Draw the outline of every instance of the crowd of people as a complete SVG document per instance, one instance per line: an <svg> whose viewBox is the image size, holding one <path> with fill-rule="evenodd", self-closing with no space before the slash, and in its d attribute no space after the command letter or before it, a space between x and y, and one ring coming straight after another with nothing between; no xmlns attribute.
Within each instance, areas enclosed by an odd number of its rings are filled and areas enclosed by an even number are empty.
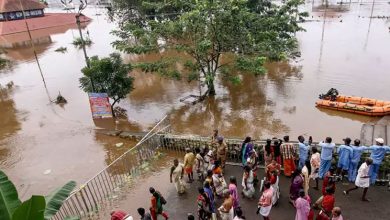
<svg viewBox="0 0 390 220"><path fill-rule="evenodd" d="M342 192L346 195L359 188L363 188L362 201L369 201L367 194L369 186L375 182L381 164L386 153L390 151L390 147L384 145L384 140L380 138L375 139L375 144L369 147L360 146L360 142L357 138L352 144L351 138L344 138L344 144L337 146L332 142L332 138L328 137L324 141L319 143L320 149L314 146L310 136L307 142L303 136L298 136L298 144L290 142L289 136L284 136L283 140L275 138L267 140L264 149L256 149L254 142L250 137L246 137L238 151L239 160L243 168L241 199L255 199L256 185L259 184L260 192L257 213L262 216L264 220L268 220L273 206L278 203L280 193L279 186L279 177L283 171L284 175L291 178L289 197L289 201L296 210L295 220L342 220L341 209L335 206L335 198L336 182L341 181L348 181L353 182L355 186ZM226 167L226 162L229 150L223 137L218 134L218 130L214 130L210 143L202 148L187 149L182 163L175 159L170 171L170 182L174 184L178 194L185 193L187 185L195 181L195 177L202 182L202 187L198 187L198 195L196 199L197 211L197 219L202 220L214 219L218 216L223 220L241 220L246 219L240 204L240 194L238 190L237 180L236 176L230 176L227 183L224 176ZM150 213L139 207L138 212L143 220L151 219L156 220L159 214L168 220L168 216L162 207L166 202L163 196L151 187L151 202ZM322 180L322 196L313 202L309 196L310 182L314 182L313 190L319 190L319 180ZM362 152L370 152L370 156L359 166ZM264 178L258 179L259 168L264 166ZM332 160L337 159L336 166L332 166ZM223 203L218 207L216 203L217 199ZM188 219L195 219L194 215L188 215ZM118 217L111 220L123 220Z"/></svg>

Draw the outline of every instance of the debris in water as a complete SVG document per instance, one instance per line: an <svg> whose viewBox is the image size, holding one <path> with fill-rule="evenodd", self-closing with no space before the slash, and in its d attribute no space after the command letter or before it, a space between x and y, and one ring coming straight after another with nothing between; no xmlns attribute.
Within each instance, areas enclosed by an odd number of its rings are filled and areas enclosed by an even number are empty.
<svg viewBox="0 0 390 220"><path fill-rule="evenodd" d="M50 174L51 173L51 169L46 169L48 170L45 170L43 174L46 175Z"/></svg>
<svg viewBox="0 0 390 220"><path fill-rule="evenodd" d="M117 105L114 109L115 116L118 118L127 118L127 110L118 106Z"/></svg>
<svg viewBox="0 0 390 220"><path fill-rule="evenodd" d="M56 49L55 52L59 52L63 53L67 52L67 47L60 47Z"/></svg>
<svg viewBox="0 0 390 220"><path fill-rule="evenodd" d="M8 89L12 89L14 85L14 83L15 82L11 81L7 83L6 86Z"/></svg>
<svg viewBox="0 0 390 220"><path fill-rule="evenodd" d="M118 143L114 146L118 147L118 148L123 146L125 144L123 143Z"/></svg>
<svg viewBox="0 0 390 220"><path fill-rule="evenodd" d="M67 101L60 93L60 91L55 101L56 104L66 104L67 102Z"/></svg>

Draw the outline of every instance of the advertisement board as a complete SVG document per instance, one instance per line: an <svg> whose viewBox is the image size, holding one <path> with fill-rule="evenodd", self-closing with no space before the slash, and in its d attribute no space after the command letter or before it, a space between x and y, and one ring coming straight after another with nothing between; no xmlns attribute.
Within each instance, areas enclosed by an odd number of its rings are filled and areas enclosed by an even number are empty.
<svg viewBox="0 0 390 220"><path fill-rule="evenodd" d="M105 118L112 118L112 114L111 105L110 106L108 95L105 93L88 93L92 116L94 119Z"/></svg>

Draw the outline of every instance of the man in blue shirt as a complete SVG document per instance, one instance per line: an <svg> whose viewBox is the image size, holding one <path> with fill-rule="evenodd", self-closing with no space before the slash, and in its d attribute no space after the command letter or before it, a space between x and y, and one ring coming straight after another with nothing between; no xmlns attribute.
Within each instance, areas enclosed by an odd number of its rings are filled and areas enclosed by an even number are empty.
<svg viewBox="0 0 390 220"><path fill-rule="evenodd" d="M319 178L321 178L322 179L326 173L327 173L331 166L331 163L333 154L333 150L336 144L332 143L332 139L331 137L327 137L325 141L325 144L324 142L320 142L319 145L321 148L321 161L319 171Z"/></svg>
<svg viewBox="0 0 390 220"><path fill-rule="evenodd" d="M340 145L337 150L338 155L337 174L339 175L341 174L342 176L347 173L348 169L349 171L350 159L353 152L351 145L350 147L351 139L348 137L342 140L344 140L344 145Z"/></svg>
<svg viewBox="0 0 390 220"><path fill-rule="evenodd" d="M375 140L376 144L368 148L372 151L371 152L370 158L374 161L373 162L370 168L370 183L373 184L375 183L376 179L379 169L380 165L382 162L387 151L390 151L390 147L386 146L382 146L384 145L384 140L381 138L376 138Z"/></svg>
<svg viewBox="0 0 390 220"><path fill-rule="evenodd" d="M299 152L299 161L298 168L301 169L304 167L305 163L308 158L309 146L303 142L305 141L305 140L303 136L299 136L298 138L299 144L298 142Z"/></svg>
<svg viewBox="0 0 390 220"><path fill-rule="evenodd" d="M358 165L360 161L361 156L364 150L367 150L368 148L364 146L359 146L360 144L360 140L358 139L356 139L351 147L353 151L350 161L348 173L348 180L351 182L355 182L357 174Z"/></svg>

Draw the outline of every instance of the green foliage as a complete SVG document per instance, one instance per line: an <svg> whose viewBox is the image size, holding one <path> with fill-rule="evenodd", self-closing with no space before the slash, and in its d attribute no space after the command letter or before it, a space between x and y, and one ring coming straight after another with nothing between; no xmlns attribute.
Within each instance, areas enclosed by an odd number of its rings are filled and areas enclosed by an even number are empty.
<svg viewBox="0 0 390 220"><path fill-rule="evenodd" d="M65 47L60 47L56 49L55 52L59 52L63 53L67 52L67 48Z"/></svg>
<svg viewBox="0 0 390 220"><path fill-rule="evenodd" d="M13 215L13 216L12 220L43 220L44 218L45 204L45 198L42 196L32 196L30 199L22 203L16 210Z"/></svg>
<svg viewBox="0 0 390 220"><path fill-rule="evenodd" d="M2 69L6 67L9 63L10 62L6 59L0 57L0 69Z"/></svg>
<svg viewBox="0 0 390 220"><path fill-rule="evenodd" d="M188 82L192 82L192 81L200 79L199 78L199 73L197 72L192 72L188 75L187 80Z"/></svg>
<svg viewBox="0 0 390 220"><path fill-rule="evenodd" d="M173 63L175 63L175 61L171 59L161 59L155 62L146 62L138 63L134 65L134 68L139 69L146 73L158 73L163 77L179 80L182 78L181 74L178 70L174 69L171 68Z"/></svg>
<svg viewBox="0 0 390 220"><path fill-rule="evenodd" d="M242 80L241 79L239 76L233 76L228 79L232 82L233 85L240 85Z"/></svg>
<svg viewBox="0 0 390 220"><path fill-rule="evenodd" d="M86 46L90 46L93 43L91 39L88 37L83 39L83 40L79 37L78 37L74 39L72 43L75 46L79 48L80 48L84 45L83 44Z"/></svg>
<svg viewBox="0 0 390 220"><path fill-rule="evenodd" d="M34 195L28 200L22 203L19 199L17 191L14 185L2 171L0 171L0 220L46 220L51 219L61 207L66 198L67 198L76 186L76 182L72 181L69 182L62 187L56 190L46 197L42 196Z"/></svg>
<svg viewBox="0 0 390 220"><path fill-rule="evenodd" d="M90 64L90 67L85 67L81 70L84 76L79 79L80 83L80 87L86 92L107 93L110 98L113 99L113 103L111 105L112 109L117 102L126 97L133 88L133 78L129 74L132 68L131 64L124 64L120 54L116 53L112 53L107 57L101 59L97 56L91 57L89 64Z"/></svg>
<svg viewBox="0 0 390 220"><path fill-rule="evenodd" d="M167 0L163 1L151 0L139 1L132 1L131 8L129 1L121 0L114 0L116 7L115 11L118 15L120 28L112 33L120 39L113 42L113 46L120 51L139 54L157 52L164 50L174 50L190 55L192 64L188 62L184 66L192 72L198 71L209 88L208 94L212 95L214 88L214 80L221 66L220 59L223 54L232 53L237 55L238 60L233 63L231 70L236 69L245 72L250 72L256 75L264 74L265 70L263 66L266 57L269 61L282 60L295 55L298 45L294 33L304 30L298 24L304 20L308 13L303 13L298 10L299 5L304 2L300 0L287 0L277 5L268 0ZM237 73L231 72L227 78L237 85L240 78ZM157 69L161 73L159 66L153 65L143 66L148 71ZM196 75L191 73L187 80L194 80ZM179 76L178 72L174 73L166 75Z"/></svg>
<svg viewBox="0 0 390 220"><path fill-rule="evenodd" d="M5 173L0 170L0 219L3 220L11 220L13 214L16 209L20 206L21 202L18 197L18 193L14 185L8 178L5 174Z"/></svg>
<svg viewBox="0 0 390 220"><path fill-rule="evenodd" d="M44 216L45 220L49 220L55 215L62 205L66 198L68 198L70 194L76 186L76 182L74 181L69 181L69 182L64 185L64 186L57 189L50 194L50 195L45 198L46 202L46 208L44 214Z"/></svg>
<svg viewBox="0 0 390 220"><path fill-rule="evenodd" d="M256 75L256 76L267 73L266 72L266 70L263 66L266 60L266 58L264 57L257 57L253 58L249 57L245 57L239 56L236 60L236 67L238 70L250 72Z"/></svg>
<svg viewBox="0 0 390 220"><path fill-rule="evenodd" d="M67 217L63 220L80 220L80 218L78 217Z"/></svg>
<svg viewBox="0 0 390 220"><path fill-rule="evenodd" d="M147 73L158 72L166 71L166 69L170 66L171 62L165 59L162 59L155 62L146 62L138 63L134 65L134 68L138 68Z"/></svg>

